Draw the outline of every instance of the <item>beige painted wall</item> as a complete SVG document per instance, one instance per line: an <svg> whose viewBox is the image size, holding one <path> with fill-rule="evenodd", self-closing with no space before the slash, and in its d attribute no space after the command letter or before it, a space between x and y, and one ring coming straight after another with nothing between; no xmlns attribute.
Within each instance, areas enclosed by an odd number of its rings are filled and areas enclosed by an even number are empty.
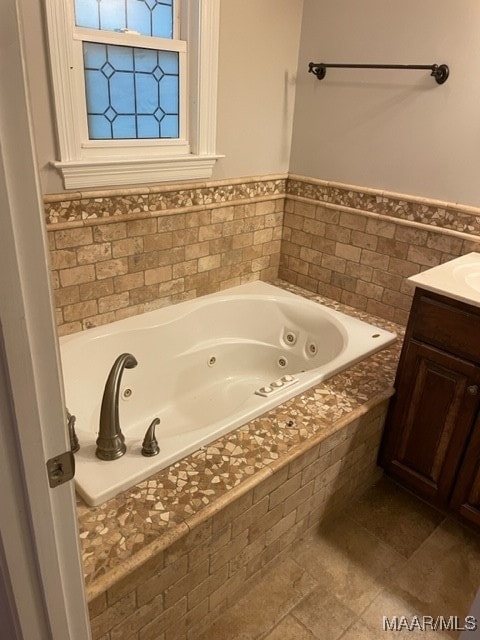
<svg viewBox="0 0 480 640"><path fill-rule="evenodd" d="M476 0L432 0L395 2L391 0L336 0L332 2L305 0L303 20L290 171L319 178L480 206L480 87L478 68L480 61L480 3ZM452 73L446 84L439 86L425 71L329 70L325 79L320 81L307 72L308 61L419 64L448 63Z"/></svg>
<svg viewBox="0 0 480 640"><path fill-rule="evenodd" d="M296 71L297 67L303 0L221 0L217 149L226 156L217 163L213 178L225 178L288 172L293 115ZM63 190L62 182L56 171L48 165L57 156L46 53L45 29L39 29L43 17L39 14L37 4L23 0L27 56L31 103L42 189L43 193L55 193Z"/></svg>
<svg viewBox="0 0 480 640"><path fill-rule="evenodd" d="M219 153L224 153L226 157L217 163L214 178L287 172L289 166L296 78L303 0L221 0L220 54L219 59L219 86L217 144Z"/></svg>

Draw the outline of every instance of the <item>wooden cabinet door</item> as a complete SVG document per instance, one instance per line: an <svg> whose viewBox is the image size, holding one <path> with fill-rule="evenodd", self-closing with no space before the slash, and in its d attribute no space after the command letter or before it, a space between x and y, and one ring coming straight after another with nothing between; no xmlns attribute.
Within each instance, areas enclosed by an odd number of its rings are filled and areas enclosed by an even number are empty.
<svg viewBox="0 0 480 640"><path fill-rule="evenodd" d="M480 369L473 364L415 340L410 340L405 346L401 366L397 376L397 393L388 416L382 455L382 463L387 472L395 476L405 484L435 504L442 506L448 506L457 470L478 409L480 395L476 387L480 384Z"/></svg>
<svg viewBox="0 0 480 640"><path fill-rule="evenodd" d="M461 515L462 517L470 522L480 526L480 415L476 422L475 427L465 449L464 457L460 469L451 502L451 507Z"/></svg>

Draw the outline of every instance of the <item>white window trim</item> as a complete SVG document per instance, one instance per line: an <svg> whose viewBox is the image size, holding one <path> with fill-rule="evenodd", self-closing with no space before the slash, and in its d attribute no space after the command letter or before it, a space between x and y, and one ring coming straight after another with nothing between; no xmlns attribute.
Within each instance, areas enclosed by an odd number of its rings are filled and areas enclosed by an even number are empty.
<svg viewBox="0 0 480 640"><path fill-rule="evenodd" d="M183 38L188 41L187 76L188 93L187 104L187 120L188 140L147 142L141 141L122 141L111 154L111 146L101 141L86 140L85 106L78 100L78 73L72 73L75 57L73 33L73 0L48 0L46 9L60 160L52 163L62 175L66 189L112 186L193 179L203 179L211 177L216 160L221 156L216 154L216 120L220 0L181 0L185 18Z"/></svg>

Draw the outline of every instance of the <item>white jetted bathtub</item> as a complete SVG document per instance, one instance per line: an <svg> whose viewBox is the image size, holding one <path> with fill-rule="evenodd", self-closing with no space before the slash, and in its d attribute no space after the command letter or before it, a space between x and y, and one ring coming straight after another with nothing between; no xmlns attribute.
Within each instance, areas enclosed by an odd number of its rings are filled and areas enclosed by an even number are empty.
<svg viewBox="0 0 480 640"><path fill-rule="evenodd" d="M76 416L76 429L81 447L76 454L76 488L89 505L97 505L201 447L394 341L395 335L268 284L258 281L62 338L61 349L67 408ZM123 371L119 400L119 418L127 449L125 456L112 461L99 460L95 455L101 403L107 377L116 358L126 352L134 355L139 365ZM161 420L155 431L161 453L153 457L141 456L142 441L148 426L157 417Z"/></svg>

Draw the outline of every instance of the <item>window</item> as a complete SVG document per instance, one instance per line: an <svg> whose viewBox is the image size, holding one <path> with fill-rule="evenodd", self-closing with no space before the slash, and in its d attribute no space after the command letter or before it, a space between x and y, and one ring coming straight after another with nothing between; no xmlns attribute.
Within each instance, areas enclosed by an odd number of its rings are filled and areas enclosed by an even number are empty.
<svg viewBox="0 0 480 640"><path fill-rule="evenodd" d="M219 0L64 0L51 0L46 4L59 144L61 159L54 164L62 174L66 188L77 188L129 184L210 177L215 161L215 131Z"/></svg>

